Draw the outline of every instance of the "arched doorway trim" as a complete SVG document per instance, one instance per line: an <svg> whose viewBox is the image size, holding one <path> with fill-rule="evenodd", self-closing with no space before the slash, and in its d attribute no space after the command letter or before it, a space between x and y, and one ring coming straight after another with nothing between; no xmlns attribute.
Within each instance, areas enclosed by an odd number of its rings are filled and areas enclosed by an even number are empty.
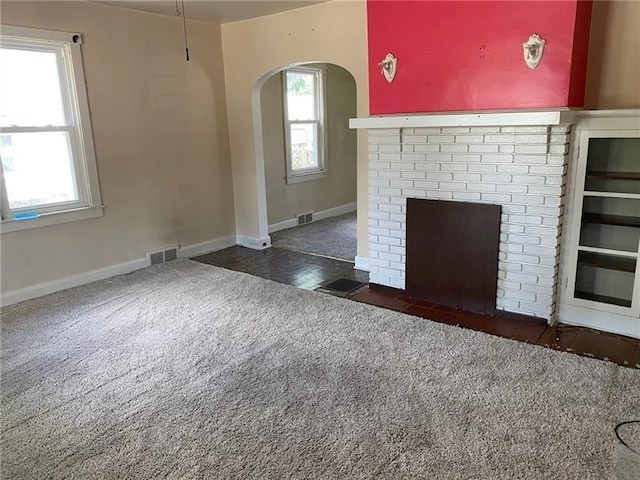
<svg viewBox="0 0 640 480"><path fill-rule="evenodd" d="M267 197L265 171L264 142L262 122L261 90L265 83L274 75L284 70L297 66L318 63L335 65L342 68L348 72L355 81L354 74L342 65L329 61L309 60L305 61L292 63L275 68L267 72L258 78L254 84L252 92L252 102L254 141L256 169L256 180L258 223L258 229L261 249L268 248L271 246L271 240L269 235L269 231L267 208Z"/></svg>

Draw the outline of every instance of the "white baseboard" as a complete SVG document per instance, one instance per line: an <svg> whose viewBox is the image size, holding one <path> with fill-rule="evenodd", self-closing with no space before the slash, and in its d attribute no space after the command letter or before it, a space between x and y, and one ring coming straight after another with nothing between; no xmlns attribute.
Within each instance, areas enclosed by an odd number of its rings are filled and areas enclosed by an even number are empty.
<svg viewBox="0 0 640 480"><path fill-rule="evenodd" d="M269 233L273 233L282 230L295 227L297 226L297 220L296 218L292 218L287 220L270 225L269 225L268 229Z"/></svg>
<svg viewBox="0 0 640 480"><path fill-rule="evenodd" d="M114 276L128 273L149 266L148 258L145 257L94 270L72 275L7 292L2 294L0 300L0 305L4 306L82 285ZM181 247L180 252L180 257L191 257L219 250L236 245L236 235L232 235L193 245Z"/></svg>
<svg viewBox="0 0 640 480"><path fill-rule="evenodd" d="M60 291L75 287L121 274L126 274L139 269L147 267L149 265L146 257L98 269L53 280L7 292L2 294L0 302L2 306L5 306Z"/></svg>
<svg viewBox="0 0 640 480"><path fill-rule="evenodd" d="M356 201L351 203L345 204L340 206L321 211L313 214L314 220L323 220L323 219L348 213L353 212L357 210L357 205Z"/></svg>
<svg viewBox="0 0 640 480"><path fill-rule="evenodd" d="M283 221L285 222L280 222L269 225L269 233L277 232L281 230L285 230L288 228L298 227L298 222L295 218L291 218L288 220Z"/></svg>
<svg viewBox="0 0 640 480"><path fill-rule="evenodd" d="M336 216L356 211L357 209L357 203L355 202L350 203L313 213L313 221L317 221ZM268 229L270 233L297 226L297 218L293 218L284 221L269 225Z"/></svg>
<svg viewBox="0 0 640 480"><path fill-rule="evenodd" d="M238 245L256 250L263 250L271 247L271 238L268 236L263 238L253 237L242 235L236 235L236 244Z"/></svg>
<svg viewBox="0 0 640 480"><path fill-rule="evenodd" d="M209 241L183 247L180 250L180 257L188 258L225 249L236 245L236 235L231 235L229 236L223 237Z"/></svg>
<svg viewBox="0 0 640 480"><path fill-rule="evenodd" d="M603 331L640 339L640 319L607 312L598 311L571 305L561 304L559 310L558 321L564 324L591 328Z"/></svg>
<svg viewBox="0 0 640 480"><path fill-rule="evenodd" d="M370 271L370 258L367 257L357 256L355 258L355 266L354 268L365 271Z"/></svg>

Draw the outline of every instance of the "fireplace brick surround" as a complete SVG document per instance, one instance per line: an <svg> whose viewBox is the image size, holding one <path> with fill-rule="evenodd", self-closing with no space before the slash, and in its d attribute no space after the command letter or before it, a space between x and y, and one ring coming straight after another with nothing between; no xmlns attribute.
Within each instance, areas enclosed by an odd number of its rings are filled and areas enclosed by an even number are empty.
<svg viewBox="0 0 640 480"><path fill-rule="evenodd" d="M502 205L502 211L498 269L497 309L540 317L552 322L555 316L562 221L571 124L558 115L552 124L505 125L504 117L496 117L496 126L492 125L491 114L486 114L479 123L476 117L468 115L470 125L460 125L462 118L454 114L427 117L427 127L403 126L417 121L406 116L397 121L401 126L389 128L377 128L380 122L367 126L367 119L353 119L352 128L368 128L369 138L369 236L370 282L400 289L405 289L406 253L406 198L420 198L491 203ZM436 126L439 118L444 118L443 126Z"/></svg>

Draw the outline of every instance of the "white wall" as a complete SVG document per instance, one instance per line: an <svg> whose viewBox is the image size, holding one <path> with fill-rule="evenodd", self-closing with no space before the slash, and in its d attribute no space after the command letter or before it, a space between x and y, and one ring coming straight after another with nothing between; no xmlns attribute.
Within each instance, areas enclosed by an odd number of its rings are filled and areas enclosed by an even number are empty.
<svg viewBox="0 0 640 480"><path fill-rule="evenodd" d="M143 258L146 251L174 244L191 245L235 234L234 209L224 92L220 27L216 25L189 21L190 63L185 62L181 19L86 2L2 2L2 24L81 32L84 39L82 47L102 196L106 209L102 218L2 234L1 276L3 293Z"/></svg>

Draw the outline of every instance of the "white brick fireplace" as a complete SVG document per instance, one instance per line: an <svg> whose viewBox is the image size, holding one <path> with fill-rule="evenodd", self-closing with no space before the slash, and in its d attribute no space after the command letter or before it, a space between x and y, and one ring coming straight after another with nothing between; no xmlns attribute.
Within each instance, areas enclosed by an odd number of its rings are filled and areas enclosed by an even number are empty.
<svg viewBox="0 0 640 480"><path fill-rule="evenodd" d="M497 309L553 320L556 313L557 287L566 172L572 121L570 111L428 115L352 119L350 127L369 129L369 248L370 282L400 289L405 288L406 242L406 198L421 198L498 204L502 206L497 299Z"/></svg>

